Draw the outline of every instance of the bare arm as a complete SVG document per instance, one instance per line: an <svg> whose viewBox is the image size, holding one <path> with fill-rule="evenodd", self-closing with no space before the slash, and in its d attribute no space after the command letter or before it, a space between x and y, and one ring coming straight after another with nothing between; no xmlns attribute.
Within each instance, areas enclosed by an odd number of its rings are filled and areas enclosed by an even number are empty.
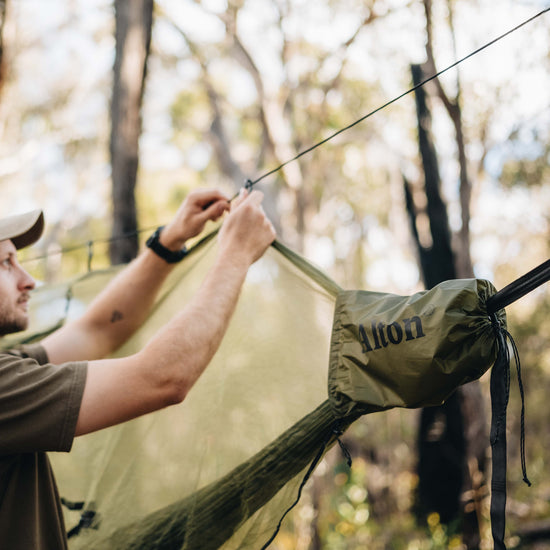
<svg viewBox="0 0 550 550"><path fill-rule="evenodd" d="M275 237L274 230L261 208L262 195L256 191L236 204L225 221L219 235L219 251L217 259L198 292L182 311L173 319L138 353L126 358L95 361L89 363L88 376L77 426L77 435L97 430L181 401L202 373L218 348L232 315L249 266L260 257Z"/></svg>
<svg viewBox="0 0 550 550"><path fill-rule="evenodd" d="M147 248L140 256L126 267L96 298L82 317L68 324L43 340L43 344L51 361L55 363L78 360L92 360L104 357L118 348L139 328L147 316L159 289L174 265L166 262ZM190 193L178 211L173 221L164 228L160 236L160 242L166 247L172 250L181 250L186 240L198 234L203 228L207 220L216 220L229 207L227 199L217 191L203 190Z"/></svg>

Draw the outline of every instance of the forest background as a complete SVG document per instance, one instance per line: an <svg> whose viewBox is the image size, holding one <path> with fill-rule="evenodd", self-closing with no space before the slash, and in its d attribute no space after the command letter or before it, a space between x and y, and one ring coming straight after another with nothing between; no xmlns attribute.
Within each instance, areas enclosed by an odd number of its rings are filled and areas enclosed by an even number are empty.
<svg viewBox="0 0 550 550"><path fill-rule="evenodd" d="M254 0L111 1L105 0L15 0L2 2L2 85L0 97L0 216L39 207L46 211L46 236L22 258L37 280L47 283L130 257L133 249L114 250L112 239L135 225L141 241L153 227L168 221L187 191L198 186L220 187L230 196L249 179L253 180L412 87L411 65L420 66L425 76L447 66L548 6L538 1L433 0ZM419 129L426 129L438 166L437 182L456 275L489 278L499 289L549 257L550 156L550 20L547 13L423 87L428 113L421 121L414 93L399 100L258 183L266 198L266 206L281 240L318 265L343 286L409 295L427 285L423 253L436 250L440 235L431 215L426 187L426 151L419 150ZM327 455L293 519L276 541L277 548L313 549L394 548L490 548L487 476L488 379L483 378L473 414L479 434L473 439L485 442L473 463L472 448L465 450L459 512L447 522L419 498L419 411L392 411L359 421L345 438L354 458L351 472L342 467L337 451ZM550 435L547 429L550 359L546 344L550 330L548 293L545 286L508 308L509 328L520 350L526 393L527 460L532 489L522 485L519 461L519 402L513 390L509 415L509 545L545 549L550 508ZM120 169L115 144L125 130L115 106L133 87L138 110L133 119L134 149ZM132 6L144 15L150 10L151 42L132 31ZM124 220L115 188L121 184L136 201L136 219ZM445 432L445 414L436 418L428 439ZM475 516L474 535L464 533L468 514ZM121 36L126 36L124 58L120 56ZM466 448L473 441L465 426ZM431 263L448 261L437 254ZM146 15L138 23L148 26Z"/></svg>

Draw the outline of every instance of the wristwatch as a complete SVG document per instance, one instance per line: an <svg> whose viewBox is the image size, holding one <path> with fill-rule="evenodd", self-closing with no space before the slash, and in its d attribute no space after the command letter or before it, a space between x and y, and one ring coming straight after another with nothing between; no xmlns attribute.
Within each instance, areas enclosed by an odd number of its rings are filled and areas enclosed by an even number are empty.
<svg viewBox="0 0 550 550"><path fill-rule="evenodd" d="M178 263L189 253L185 245L181 250L173 251L161 244L159 238L164 226L159 226L156 230L149 238L146 242L146 246L153 250L157 255L168 263Z"/></svg>

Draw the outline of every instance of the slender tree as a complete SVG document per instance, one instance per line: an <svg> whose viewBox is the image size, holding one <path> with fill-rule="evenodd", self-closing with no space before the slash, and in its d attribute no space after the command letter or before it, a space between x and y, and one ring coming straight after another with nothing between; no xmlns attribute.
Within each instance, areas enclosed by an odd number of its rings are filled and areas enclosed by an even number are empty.
<svg viewBox="0 0 550 550"><path fill-rule="evenodd" d="M135 190L137 178L139 157L139 139L141 132L141 109L151 37L153 16L153 0L115 0L116 40L116 50L111 115L112 124L111 129L110 148L112 171L112 192L113 208L112 241L110 249L111 264L126 263L136 256L138 248Z"/></svg>
<svg viewBox="0 0 550 550"><path fill-rule="evenodd" d="M470 254L470 208L472 184L470 179L467 160L464 130L462 119L461 98L461 88L458 67L456 73L456 91L453 97L445 90L439 78L433 80L437 96L442 103L453 125L455 132L455 139L459 169L459 192L461 211L461 227L455 238L455 268L459 277L473 277L473 269ZM426 68L427 73L433 74L437 72L433 48L432 0L423 0L426 22L426 53L427 57ZM449 22L452 39L454 45L453 5L451 0L447 0L449 16Z"/></svg>
<svg viewBox="0 0 550 550"><path fill-rule="evenodd" d="M464 443L461 413L455 395L443 406L424 409L421 414L418 453L419 489L418 493L420 513L426 514L436 511L443 522L448 523L458 515L464 463ZM441 196L440 189L441 184L437 156L431 133L431 115L427 105L425 89L421 88L415 93L418 122L418 140L424 175L424 191L426 198L426 212L419 212L415 207L410 186L407 182L405 186L407 208L411 222L412 232L416 242L421 270L426 288L430 288L445 280L456 278L446 206ZM412 65L413 81L415 85L422 81L422 68L418 65ZM419 221L421 214L428 218L430 231L422 236Z"/></svg>
<svg viewBox="0 0 550 550"><path fill-rule="evenodd" d="M5 29L8 0L0 0L0 91L4 84L6 76L6 65L5 50L4 46L5 42Z"/></svg>
<svg viewBox="0 0 550 550"><path fill-rule="evenodd" d="M418 471L419 479L417 511L421 517L433 512L438 513L442 523L455 525L463 534L464 542L469 550L478 548L480 540L477 499L473 479L479 480L478 472L483 470L483 458L486 441L483 428L479 429L479 417L483 418L483 403L478 385L474 383L456 391L443 406L422 409L418 441ZM426 90L421 88L416 91L419 148L424 172L424 188L426 207L424 213L415 207L410 182L405 182L406 203L425 285L428 289L445 280L455 278L459 275L456 266L457 259L451 245L451 237L446 206L440 191L441 184L436 150L431 132L431 116L426 99ZM413 83L419 84L425 77L420 65L412 65ZM428 218L429 234L421 234L420 216Z"/></svg>

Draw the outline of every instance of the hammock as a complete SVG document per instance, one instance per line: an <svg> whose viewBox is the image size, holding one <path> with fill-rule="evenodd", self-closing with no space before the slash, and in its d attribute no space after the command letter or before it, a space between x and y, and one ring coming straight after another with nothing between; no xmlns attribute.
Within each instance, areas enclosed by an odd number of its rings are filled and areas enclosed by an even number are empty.
<svg viewBox="0 0 550 550"><path fill-rule="evenodd" d="M440 404L461 384L480 377L499 359L499 376L505 381L507 350L502 338L506 320L502 307L532 289L533 283L498 294L490 282L474 279L450 281L408 297L362 291L346 291L292 251L276 242L249 272L235 315L218 353L183 404L77 439L70 453L51 456L66 512L70 549L159 550L255 549L267 545L323 454L358 416L395 407L416 407ZM217 248L212 234L198 244L168 279L147 322L116 355L127 355L140 348L193 295L213 261ZM67 284L40 288L33 294L31 325L39 331L18 336L17 342L37 340L67 320L74 319L117 272L119 267L84 275ZM493 517L498 526L494 541L504 539L503 506L496 502ZM493 418L505 423L506 403L499 403ZM536 286L548 279L546 272L536 278ZM502 456L502 444L505 439L496 435Z"/></svg>

